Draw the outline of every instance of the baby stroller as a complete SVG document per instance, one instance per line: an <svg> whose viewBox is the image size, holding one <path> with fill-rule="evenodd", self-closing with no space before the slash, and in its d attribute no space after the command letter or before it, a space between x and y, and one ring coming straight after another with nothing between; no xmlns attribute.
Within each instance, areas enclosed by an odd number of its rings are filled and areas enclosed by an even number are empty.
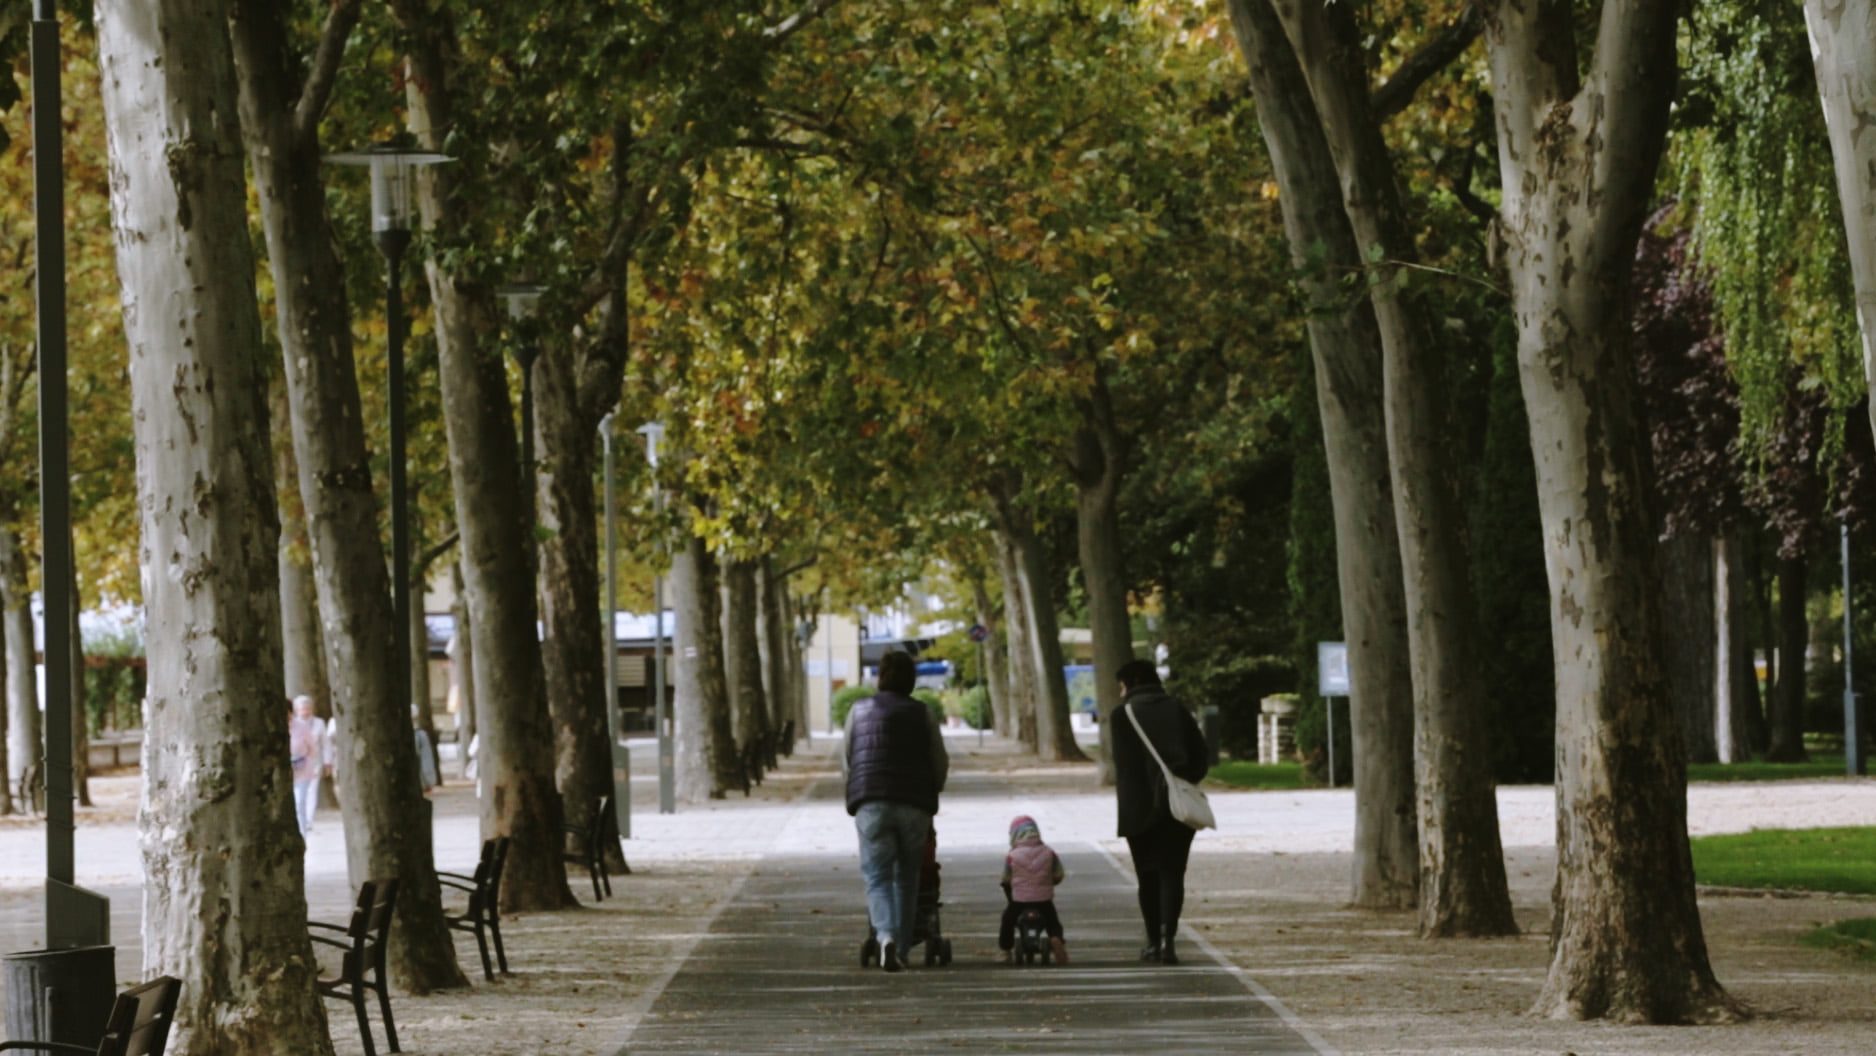
<svg viewBox="0 0 1876 1056"><path fill-rule="evenodd" d="M952 942L942 934L940 887L940 866L935 858L936 839L935 828L928 833L921 867L919 888L913 933L906 947L924 945L923 962L926 967L950 965L952 958ZM868 933L860 951L860 963L863 968L877 966L881 953L877 935L869 922Z"/></svg>

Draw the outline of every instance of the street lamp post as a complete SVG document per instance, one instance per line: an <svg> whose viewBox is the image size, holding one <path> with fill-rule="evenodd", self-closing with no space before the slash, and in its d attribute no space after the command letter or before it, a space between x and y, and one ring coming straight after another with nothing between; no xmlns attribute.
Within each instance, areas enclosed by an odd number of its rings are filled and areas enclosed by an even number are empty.
<svg viewBox="0 0 1876 1056"><path fill-rule="evenodd" d="M386 264L387 374L389 451L389 497L392 527L392 598L396 671L393 699L403 704L401 711L408 714L413 647L410 630L410 532L407 507L405 402L403 380L406 327L400 282L402 258L410 243L411 187L417 168L450 160L446 155L414 150L395 143L379 143L365 150L329 155L326 160L335 164L366 167L369 171L372 233Z"/></svg>
<svg viewBox="0 0 1876 1056"><path fill-rule="evenodd" d="M660 814L675 813L675 768L673 734L666 695L666 679L663 613L665 609L663 577L661 571L654 576L654 711L657 734ZM657 479L658 449L665 429L661 422L648 422L637 431L646 438L647 455L653 474L653 493L655 520L659 525L662 539L663 504L662 491Z"/></svg>

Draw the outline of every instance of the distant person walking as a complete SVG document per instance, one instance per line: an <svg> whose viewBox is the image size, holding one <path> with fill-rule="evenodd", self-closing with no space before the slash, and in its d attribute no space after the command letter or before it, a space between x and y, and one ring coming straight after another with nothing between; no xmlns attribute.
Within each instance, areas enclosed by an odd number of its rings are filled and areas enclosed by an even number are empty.
<svg viewBox="0 0 1876 1056"><path fill-rule="evenodd" d="M1110 719L1118 812L1118 834L1127 840L1138 882L1138 900L1148 940L1140 959L1169 965L1178 963L1175 940L1184 899L1184 876L1195 830L1174 818L1169 808L1165 778L1129 718L1120 712L1130 710L1168 767L1177 777L1196 782L1207 773L1204 735L1190 712L1163 689L1157 670L1149 661L1135 660L1123 665L1117 675L1123 695L1123 707Z"/></svg>
<svg viewBox="0 0 1876 1056"><path fill-rule="evenodd" d="M315 713L314 702L310 696L300 695L293 700L289 721L289 741L296 815L302 836L313 832L320 777L325 768L327 753L327 726Z"/></svg>
<svg viewBox="0 0 1876 1056"><path fill-rule="evenodd" d="M911 698L917 667L909 654L895 650L881 658L877 693L855 704L847 717L845 746L842 756L848 813L855 818L869 919L880 944L882 967L889 972L901 971L913 934L922 857L948 771L948 757L939 729L925 704Z"/></svg>

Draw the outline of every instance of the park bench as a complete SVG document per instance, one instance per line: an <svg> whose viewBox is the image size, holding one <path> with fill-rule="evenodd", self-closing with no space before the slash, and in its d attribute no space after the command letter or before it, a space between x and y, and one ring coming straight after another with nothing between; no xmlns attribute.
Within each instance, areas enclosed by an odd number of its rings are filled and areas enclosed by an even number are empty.
<svg viewBox="0 0 1876 1056"><path fill-rule="evenodd" d="M23 1041L0 1042L0 1051L30 1051L89 1056L163 1056L181 987L180 979L162 976L118 994L107 1020L103 1038L96 1048L57 1042Z"/></svg>
<svg viewBox="0 0 1876 1056"><path fill-rule="evenodd" d="M344 926L314 921L309 922L309 928L340 933L344 940L317 933L311 935L312 940L344 951L337 976L316 980L319 995L351 1002L358 1020L365 1056L376 1056L376 1049L368 1022L365 996L368 990L377 994L390 1053L400 1051L389 1000L386 955L399 881L394 877L362 883L350 921Z"/></svg>
<svg viewBox="0 0 1876 1056"><path fill-rule="evenodd" d="M467 893L467 904L460 913L444 912L445 920L450 929L474 934L486 979L493 982L495 975L489 954L489 940L492 935L497 961L503 974L509 973L500 928L499 900L501 880L511 838L503 836L484 841L478 863L472 876L440 871L436 875L443 886Z"/></svg>
<svg viewBox="0 0 1876 1056"><path fill-rule="evenodd" d="M579 865L588 871L592 884L595 901L601 901L612 893L605 851L610 847L618 845L619 839L612 795L604 795L594 800L588 822L583 826L563 825L564 833L572 838L576 849L563 851L563 861L568 864ZM624 876L630 874L629 864L623 871Z"/></svg>

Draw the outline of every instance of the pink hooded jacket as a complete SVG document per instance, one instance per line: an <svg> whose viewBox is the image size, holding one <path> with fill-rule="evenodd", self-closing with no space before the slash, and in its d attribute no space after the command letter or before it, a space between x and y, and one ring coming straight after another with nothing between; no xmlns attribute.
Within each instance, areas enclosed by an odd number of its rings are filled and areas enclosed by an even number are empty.
<svg viewBox="0 0 1876 1056"><path fill-rule="evenodd" d="M1032 903L1052 901L1054 886L1064 880L1065 872L1058 855L1041 840L1039 827L1030 816L1018 816L1010 824L1011 851L1006 858L1003 873L1003 882L1010 885L1012 901Z"/></svg>

